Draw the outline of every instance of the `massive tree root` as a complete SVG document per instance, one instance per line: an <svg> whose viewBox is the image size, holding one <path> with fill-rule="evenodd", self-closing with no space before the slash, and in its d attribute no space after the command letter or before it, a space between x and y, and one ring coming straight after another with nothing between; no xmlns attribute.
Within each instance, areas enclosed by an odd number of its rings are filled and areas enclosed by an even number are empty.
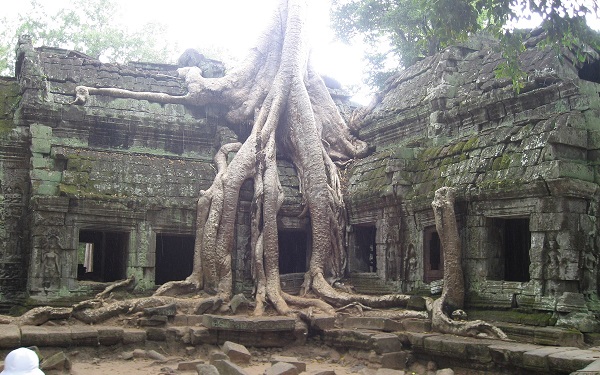
<svg viewBox="0 0 600 375"><path fill-rule="evenodd" d="M441 242L444 255L444 285L441 297L431 303L432 321L432 327L436 331L464 336L480 336L507 339L506 335L498 328L484 321L479 320L471 321L454 320L448 316L463 308L465 291L462 264L462 257L460 236L458 230L454 208L455 196L454 188L444 187L437 190L432 205L434 212L436 227Z"/></svg>
<svg viewBox="0 0 600 375"><path fill-rule="evenodd" d="M243 64L223 78L204 78L198 67L181 68L178 73L185 78L189 93L182 96L172 96L162 93L136 92L115 88L77 87L75 104L85 104L89 95L104 95L197 106L217 103L228 108L225 117L232 124L253 123L252 133L243 143L223 145L215 158L218 171L212 186L200 195L197 206L197 229L193 272L186 280L164 284L155 294L165 296L201 290L212 295L216 305L231 298L232 288L231 256L234 244L235 221L240 189L245 180L252 180L254 184L251 218L252 273L255 283L256 315L263 314L268 301L281 315L294 312L288 305L310 306L329 313L335 312L331 305L345 305L352 302L373 306L405 306L409 297L401 295L377 296L359 296L335 290L327 280L342 279L346 262L345 233L346 217L337 163L366 155L367 145L353 136L338 110L321 78L310 65L305 21L308 5L306 0L281 0L268 28ZM307 212L310 216L313 247L308 271L305 276L301 297L287 295L281 291L278 264L278 242L277 215L284 199L276 165L276 155L285 155L296 167ZM319 298L305 298L313 293Z"/></svg>

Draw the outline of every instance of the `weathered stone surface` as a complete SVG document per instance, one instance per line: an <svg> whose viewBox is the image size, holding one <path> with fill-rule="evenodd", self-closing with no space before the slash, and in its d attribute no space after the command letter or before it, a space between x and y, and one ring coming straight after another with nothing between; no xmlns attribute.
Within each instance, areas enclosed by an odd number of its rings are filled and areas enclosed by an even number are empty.
<svg viewBox="0 0 600 375"><path fill-rule="evenodd" d="M40 367L43 371L56 370L62 371L66 370L67 371L71 369L72 365L70 360L66 354L61 351L50 356L44 359L42 363L40 363Z"/></svg>
<svg viewBox="0 0 600 375"><path fill-rule="evenodd" d="M212 365L215 361L222 360L229 360L229 357L225 353L220 350L212 350L209 354L209 360Z"/></svg>
<svg viewBox="0 0 600 375"><path fill-rule="evenodd" d="M588 350L574 350L572 351L566 351L548 355L549 367L554 371L573 372L583 368L590 364L600 360L600 351Z"/></svg>
<svg viewBox="0 0 600 375"><path fill-rule="evenodd" d="M270 358L270 360L271 364L275 364L279 362L288 363L294 365L298 371L298 372L302 372L306 371L306 363L297 359L296 357L291 357L285 356L275 355Z"/></svg>
<svg viewBox="0 0 600 375"><path fill-rule="evenodd" d="M265 370L264 375L296 375L300 372L293 364L286 362L277 362L270 367Z"/></svg>
<svg viewBox="0 0 600 375"><path fill-rule="evenodd" d="M231 361L237 364L248 364L251 358L251 354L245 346L233 342L227 341L221 347L224 354L228 356Z"/></svg>
<svg viewBox="0 0 600 375"><path fill-rule="evenodd" d="M350 317L345 319L343 324L344 328L355 329L365 329L378 330L388 332L400 331L404 329L402 323L391 320L391 319L375 317Z"/></svg>
<svg viewBox="0 0 600 375"><path fill-rule="evenodd" d="M372 336L369 341L372 343L373 349L379 354L393 352L397 352L402 350L402 344L400 340L397 335L389 333L380 333Z"/></svg>
<svg viewBox="0 0 600 375"><path fill-rule="evenodd" d="M247 299L244 295L240 293L232 297L231 301L230 302L230 307L231 311L235 314L239 311L241 312L245 311L250 307L251 301Z"/></svg>
<svg viewBox="0 0 600 375"><path fill-rule="evenodd" d="M382 368L397 369L405 369L409 359L411 357L409 353L405 351L397 352L382 353L380 363Z"/></svg>
<svg viewBox="0 0 600 375"><path fill-rule="evenodd" d="M146 330L146 339L152 341L166 341L167 337L167 333L166 335L167 330L164 328L152 327L148 327Z"/></svg>
<svg viewBox="0 0 600 375"><path fill-rule="evenodd" d="M249 375L245 370L234 363L228 360L218 360L211 364L216 367L220 375Z"/></svg>
<svg viewBox="0 0 600 375"><path fill-rule="evenodd" d="M33 345L41 347L49 346L64 347L68 347L72 345L71 329L63 327L52 327L30 326L21 326L21 345L26 346L33 346Z"/></svg>
<svg viewBox="0 0 600 375"><path fill-rule="evenodd" d="M13 348L21 346L21 331L18 325L0 325L0 348L6 349Z"/></svg>
<svg viewBox="0 0 600 375"><path fill-rule="evenodd" d="M85 326L70 326L73 345L78 346L99 346L99 336L98 331L95 327Z"/></svg>
<svg viewBox="0 0 600 375"><path fill-rule="evenodd" d="M561 353L568 351L577 350L577 348L571 347L546 347L542 348L536 349L523 353L523 368L539 371L550 371L550 365L549 356Z"/></svg>
<svg viewBox="0 0 600 375"><path fill-rule="evenodd" d="M146 341L146 335L147 337L146 331L142 330L134 329L123 329L123 344L133 344L142 343Z"/></svg>
<svg viewBox="0 0 600 375"><path fill-rule="evenodd" d="M167 357L164 355L154 350L149 350L146 352L146 356L151 359L161 362L165 362L167 361Z"/></svg>
<svg viewBox="0 0 600 375"><path fill-rule="evenodd" d="M196 366L196 370L198 374L199 375L220 375L218 370L214 365L210 364L200 364Z"/></svg>
<svg viewBox="0 0 600 375"><path fill-rule="evenodd" d="M200 360L194 360L192 361L186 361L178 362L177 370L180 371L192 371L197 369L198 365L204 364L204 362Z"/></svg>
<svg viewBox="0 0 600 375"><path fill-rule="evenodd" d="M117 327L105 326L97 326L98 334L98 341L100 345L109 346L115 345L123 341L124 332L122 328Z"/></svg>
<svg viewBox="0 0 600 375"><path fill-rule="evenodd" d="M292 331L295 327L295 319L291 318L277 316L267 317L253 317L231 316L221 316L205 314L203 317L203 325L209 329L222 330L249 331L259 332L260 331Z"/></svg>

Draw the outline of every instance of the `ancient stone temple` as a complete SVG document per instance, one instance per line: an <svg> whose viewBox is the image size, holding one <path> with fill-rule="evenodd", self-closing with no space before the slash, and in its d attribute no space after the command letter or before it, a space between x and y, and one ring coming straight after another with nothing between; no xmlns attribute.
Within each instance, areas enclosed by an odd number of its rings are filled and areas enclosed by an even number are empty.
<svg viewBox="0 0 600 375"><path fill-rule="evenodd" d="M496 78L493 71L502 60L492 40L477 39L424 60L397 74L368 110L358 135L374 148L369 157L349 163L344 174L348 214L348 276L357 291L368 293L396 292L426 294L439 292L443 269L443 252L435 228L431 203L435 189L446 185L457 188L456 210L461 234L468 308L483 311L522 311L548 313L548 322L570 323L585 332L600 332L594 313L599 313L598 158L600 151L600 58L591 50L585 63L578 63L569 53L537 48L533 38L521 59L529 80L517 94L510 81ZM208 188L216 174L211 159L222 144L247 138L250 124L226 124L218 106L196 107L93 95L85 105L72 105L76 85L183 94L186 84L176 76L177 65L132 63L125 65L106 64L74 51L42 47L36 49L23 37L17 51L16 78L0 79L0 301L5 309L18 301L36 304L88 296L110 282L135 275L138 291L150 290L168 281L184 279L191 271L194 244L196 201L200 190ZM306 270L311 240L307 217L300 218L301 200L295 168L283 159L279 166L286 198L279 218L280 266L284 289L294 291ZM253 190L250 183L239 207L233 270L236 291L247 292L249 283L249 208ZM224 73L221 63L202 58L186 58L181 64L202 65L204 73L214 77ZM346 98L334 87L330 91L341 102Z"/></svg>

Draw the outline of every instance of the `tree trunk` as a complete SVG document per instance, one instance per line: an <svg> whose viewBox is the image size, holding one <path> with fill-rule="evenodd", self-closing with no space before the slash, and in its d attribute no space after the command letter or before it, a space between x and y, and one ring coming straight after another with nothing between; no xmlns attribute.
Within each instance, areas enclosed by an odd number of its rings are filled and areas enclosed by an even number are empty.
<svg viewBox="0 0 600 375"><path fill-rule="evenodd" d="M474 321L467 321L453 320L449 315L463 308L465 291L462 263L462 247L454 208L455 198L455 192L453 188L443 187L436 191L432 204L436 226L444 256L444 284L441 297L432 303L432 327L439 332L454 334L464 336L472 336L491 337L503 339L507 339L506 335L498 328L486 322L478 320Z"/></svg>

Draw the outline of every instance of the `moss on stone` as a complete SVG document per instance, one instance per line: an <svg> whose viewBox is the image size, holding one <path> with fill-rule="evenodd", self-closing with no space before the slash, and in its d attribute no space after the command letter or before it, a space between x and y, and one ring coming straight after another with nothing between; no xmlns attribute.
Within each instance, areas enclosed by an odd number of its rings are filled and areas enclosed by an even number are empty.
<svg viewBox="0 0 600 375"><path fill-rule="evenodd" d="M473 150L477 148L478 148L479 140L479 138L477 137L473 137L466 141L463 145L462 152L465 153Z"/></svg>
<svg viewBox="0 0 600 375"><path fill-rule="evenodd" d="M523 324L533 326L553 326L556 322L556 318L553 318L551 313L538 312L534 311L522 311L513 309L509 310L496 310L468 310L467 313L470 321L471 320L479 319L487 321L499 321L511 323Z"/></svg>

